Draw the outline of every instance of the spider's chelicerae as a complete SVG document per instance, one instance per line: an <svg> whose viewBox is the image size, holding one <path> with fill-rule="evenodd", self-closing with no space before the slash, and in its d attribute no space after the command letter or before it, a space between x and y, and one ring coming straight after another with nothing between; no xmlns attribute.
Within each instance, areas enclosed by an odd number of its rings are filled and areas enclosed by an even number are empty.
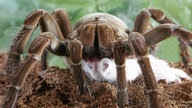
<svg viewBox="0 0 192 108"><path fill-rule="evenodd" d="M131 66L130 68L141 69L142 74L144 77L145 88L148 96L148 103L151 108L161 108L161 102L159 101L156 82L158 79L158 72L153 73L154 69L151 68L150 62L157 62L159 61L155 58L148 56L148 47L149 47L169 37L174 34L180 38L183 42L192 47L192 32L182 27L177 25L172 21L166 17L162 11L158 9L144 9L137 15L133 31L131 33L123 21L112 15L105 13L95 13L87 15L78 20L72 30L66 11L61 9L57 9L51 14L50 14L43 10L37 10L28 15L24 22L24 26L23 27L14 40L8 57L7 66L12 67L19 66L20 68L15 72L11 69L7 68L7 74L17 76L13 78L12 85L6 98L3 107L6 108L13 108L19 92L20 91L27 76L36 63L41 60L42 65L42 69L46 69L46 55L48 51L58 56L66 56L70 67L73 72L77 83L79 87L80 94L85 95L91 95L85 81L84 71L90 76L97 80L107 80L110 82L116 82L117 94L117 102L120 107L123 107L129 104L127 90L127 81L134 80L135 76L131 78L131 73L129 74L129 64L128 57L133 56L137 59L138 66ZM42 33L32 42L28 50L28 54L24 61L20 65L20 57L29 38L37 25L40 25ZM150 19L151 17L162 25L160 25L152 30L148 30L150 23ZM91 75L94 71L99 71L103 76L96 75ZM178 76L189 78L189 77L181 72L176 73L182 73ZM109 76L115 72L116 75L111 78ZM138 72L133 72L133 74L137 76ZM158 61L152 61L153 58ZM174 79L169 81L174 81Z"/></svg>

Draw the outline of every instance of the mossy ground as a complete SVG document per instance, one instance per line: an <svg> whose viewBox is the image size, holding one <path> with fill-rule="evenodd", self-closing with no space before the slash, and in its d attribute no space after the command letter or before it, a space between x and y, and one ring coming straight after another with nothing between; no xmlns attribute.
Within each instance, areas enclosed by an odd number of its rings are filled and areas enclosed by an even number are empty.
<svg viewBox="0 0 192 108"><path fill-rule="evenodd" d="M115 85L105 82L99 82L91 81L87 78L88 85L92 96L81 96L79 93L78 87L74 79L72 74L69 69L61 69L57 67L50 67L45 71L41 72L38 64L32 71L27 78L23 88L19 95L16 104L16 108L81 108L95 108L99 107L102 108L107 107L114 108L118 107L116 101L116 90ZM160 99L164 108L174 108L176 107L181 108L192 107L192 82L188 81L184 79L182 84L170 84L168 85L163 82L165 81L160 81L158 84L158 90ZM144 90L143 81L142 75L134 81L128 83L129 101L130 103L129 108L147 108L147 97ZM0 79L0 107L3 101L3 100L8 92L9 87L10 83L10 79L3 75L5 63L6 63L7 55L4 53L0 53L0 70L1 74ZM174 63L170 65L175 67L182 68L182 64L180 63ZM187 68L183 68L185 71L189 72Z"/></svg>

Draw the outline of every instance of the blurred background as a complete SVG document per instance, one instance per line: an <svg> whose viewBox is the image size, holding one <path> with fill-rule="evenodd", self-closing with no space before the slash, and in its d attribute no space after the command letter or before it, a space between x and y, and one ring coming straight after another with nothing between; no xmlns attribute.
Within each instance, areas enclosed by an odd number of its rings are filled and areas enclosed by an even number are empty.
<svg viewBox="0 0 192 108"><path fill-rule="evenodd" d="M60 8L64 8L68 11L70 20L72 25L81 17L89 13L98 12L106 12L117 16L123 20L128 26L132 30L135 18L139 11L144 8L158 8L162 10L166 15L168 17L177 23L192 31L192 0L0 0L0 52L7 52L16 33L21 29L23 21L28 14L33 11L37 9L43 9L51 12L55 9ZM177 40L174 36L158 44L158 49L155 55L160 58L171 62L175 62L180 61L180 53ZM49 61L50 65L58 65L64 67L60 57L52 57L52 55L48 55L51 59ZM28 46L32 40L41 32L38 28L33 34L28 43ZM159 24L152 20L151 21L153 26L157 26ZM26 53L23 54L26 55Z"/></svg>

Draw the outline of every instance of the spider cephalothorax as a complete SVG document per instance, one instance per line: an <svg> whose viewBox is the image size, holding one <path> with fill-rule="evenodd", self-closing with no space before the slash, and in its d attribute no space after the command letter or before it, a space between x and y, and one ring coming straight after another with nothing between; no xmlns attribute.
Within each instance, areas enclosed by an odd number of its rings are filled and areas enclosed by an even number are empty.
<svg viewBox="0 0 192 108"><path fill-rule="evenodd" d="M156 82L152 71L148 56L148 47L149 47L169 37L173 34L175 34L185 43L191 46L192 32L187 30L186 29L176 25L163 14L163 12L158 9L144 9L138 14L136 19L134 28L132 32L130 32L127 26L118 18L112 15L105 13L95 13L87 15L79 19L72 30L66 11L61 9L57 9L51 14L50 14L43 10L37 10L33 12L25 19L23 28L18 34L14 41L9 54L7 66L15 67L16 66L20 68L14 72L13 69L7 68L7 74L10 75L12 74L17 76L13 78L13 82L3 106L5 108L14 107L18 94L23 85L25 79L31 70L37 62L41 59L42 69L46 69L46 56L47 50L54 54L58 56L63 56L67 57L69 61L70 67L73 72L79 88L81 94L90 94L84 77L84 73L82 67L82 61L90 62L98 62L104 58L113 59L116 67L117 77L116 81L117 91L117 101L119 106L122 107L129 104L128 99L126 77L126 70L125 66L126 58L130 56L133 56L137 58L137 61L140 66L142 73L144 77L144 81L146 90L149 100L149 107L157 108L161 107L158 95ZM23 52L26 43L31 34L38 24L40 25L42 33L32 42L28 50L28 55L22 63L14 61L20 61L20 56ZM149 31L148 28L150 24L150 19L151 17L158 22L163 24Z"/></svg>
<svg viewBox="0 0 192 108"><path fill-rule="evenodd" d="M127 39L128 35L126 32L130 32L129 31L126 25L118 18L109 14L103 13L93 13L95 14L90 14L82 18L75 24L73 33L70 36L70 38L74 38L80 40L83 46L83 52L82 50L83 55L83 59L89 59L89 60L105 58L113 58L112 47L113 44L115 40L122 39Z"/></svg>

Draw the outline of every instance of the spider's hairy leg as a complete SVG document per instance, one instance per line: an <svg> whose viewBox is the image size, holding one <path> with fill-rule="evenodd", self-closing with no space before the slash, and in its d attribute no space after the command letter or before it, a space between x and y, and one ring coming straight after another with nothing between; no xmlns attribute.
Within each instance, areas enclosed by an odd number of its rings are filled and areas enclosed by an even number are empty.
<svg viewBox="0 0 192 108"><path fill-rule="evenodd" d="M54 34L59 40L64 40L64 37L59 27L59 26L53 16L47 12L44 12L44 14L41 19L39 23L40 24L41 32L50 32Z"/></svg>
<svg viewBox="0 0 192 108"><path fill-rule="evenodd" d="M190 31L180 26L176 26L175 28L174 26L174 31L173 31L176 36L178 36L179 42L181 44L179 44L181 51L182 60L185 66L189 68L190 68L191 72L192 72L191 68L192 69L190 54L188 52L187 47L186 45L190 46L192 49L192 31Z"/></svg>
<svg viewBox="0 0 192 108"><path fill-rule="evenodd" d="M9 91L6 98L5 99L3 106L3 108L13 108L17 99L19 93L23 85L23 82L24 84L26 78L30 71L34 66L40 58L39 52L40 53L42 53L45 48L49 42L48 40L38 40L38 45L33 46L33 49L35 49L37 54L33 53L30 54L30 51L29 54L23 63L20 69L18 69L18 75L14 77L13 82L10 88L9 87ZM38 47L38 48L35 47L39 46Z"/></svg>
<svg viewBox="0 0 192 108"><path fill-rule="evenodd" d="M190 58L187 48L186 43L190 43L188 42L187 41L187 40L183 40L184 36L185 37L183 34L185 33L189 36L185 36L188 38L188 39L189 42L191 38L188 37L192 37L190 36L189 35L191 34L190 31L189 31L184 28L180 27L174 22L168 18L166 16L160 9L149 8L151 9L145 9L140 12L137 17L135 22L134 31L137 32L142 33L140 34L146 33L146 30L149 25L149 22L150 18L154 18L153 19L161 24L165 24L169 23L170 24L174 24L175 26L175 28L180 28L180 30L178 30L180 32L179 35L183 35L183 36L178 36L177 32L176 34L177 29L176 31L175 29L175 33L178 37L180 49L181 49L181 54L182 60L185 66L188 67L191 61ZM172 34L173 36L174 34L174 33Z"/></svg>
<svg viewBox="0 0 192 108"><path fill-rule="evenodd" d="M144 11L142 11L137 15L134 25L133 32L138 32L142 34L146 33L148 30L150 23L150 18L151 18L150 14L146 11L142 10Z"/></svg>
<svg viewBox="0 0 192 108"><path fill-rule="evenodd" d="M192 47L192 32L180 26L179 26L172 24L163 24L146 33L144 35L146 41L146 45L149 46L153 45L173 35L174 34L178 36L183 42L187 44L191 47ZM182 52L184 56L182 58L184 65L185 66L191 70L191 60L187 50L186 48L185 50L186 46L184 44L180 43L180 46L181 44L184 50Z"/></svg>
<svg viewBox="0 0 192 108"><path fill-rule="evenodd" d="M126 57L125 59L126 56L125 55L126 50L125 46L121 40L117 40L119 41L114 42L113 47L113 52L114 60L116 65L117 75L117 102L120 107L123 107L129 104L128 97L127 85L126 78L125 61Z"/></svg>
<svg viewBox="0 0 192 108"><path fill-rule="evenodd" d="M176 23L171 20L165 16L165 15L161 10L157 9L153 9L153 8L145 10L151 13L151 17L161 24L167 23L176 24ZM177 37L177 38L179 42L179 46L181 51L180 56L181 54L182 61L185 67L192 68L190 65L191 59L190 60L190 55L189 55L187 46L183 40L181 38Z"/></svg>
<svg viewBox="0 0 192 108"><path fill-rule="evenodd" d="M143 10L149 12L150 15L153 19L161 24L168 23L175 24L175 22L174 22L168 18L166 16L160 9L151 8Z"/></svg>
<svg viewBox="0 0 192 108"><path fill-rule="evenodd" d="M7 95L3 104L3 108L13 108L17 99L19 93L22 88L26 78L31 70L34 66L41 58L42 54L43 54L44 50L48 49L48 50L57 55L63 56L67 56L66 45L66 43L59 41L54 34L49 32L44 32L46 33L43 33L32 42L29 48L27 57L26 58L17 71L18 73L18 75L13 78L12 84Z"/></svg>
<svg viewBox="0 0 192 108"><path fill-rule="evenodd" d="M64 36L65 39L67 39L69 35L72 31L72 29L69 18L68 19L68 15L66 11L67 10L61 9L57 9L53 11L55 12L52 13L53 18L56 20L57 24L58 24L63 36Z"/></svg>
<svg viewBox="0 0 192 108"><path fill-rule="evenodd" d="M6 66L6 73L11 76L12 76L16 73L13 73L12 68L8 68L11 67L18 67L21 59L21 54L23 53L25 45L27 42L31 34L36 27L40 19L43 15L43 10L37 10L33 12L27 16L23 24L24 24L23 27L17 35L15 39L14 39L10 49Z"/></svg>
<svg viewBox="0 0 192 108"><path fill-rule="evenodd" d="M53 14L52 15L47 12L44 12L44 14L41 19L39 23L40 24L41 32L50 32L54 34L56 34L54 35L58 37L57 38L64 41L65 40L65 36L69 36L67 35L71 32L70 27L70 25L66 25L66 24L62 26L67 26L64 28L65 27L61 27L61 23L62 25L64 21L65 23L70 24L68 19L64 17L63 21L61 18L61 17L65 16L67 17L66 13L64 11L60 10L55 10ZM47 69L47 51L44 51L41 59L41 70L43 70ZM64 34L63 33L63 32L61 31L66 31L64 32L68 34Z"/></svg>
<svg viewBox="0 0 192 108"><path fill-rule="evenodd" d="M74 39L70 42L69 49L70 56L71 62L71 68L74 73L75 78L77 83L79 86L79 88L80 94L85 95L90 95L90 94L89 90L85 81L85 75L82 69L81 63L82 59L82 51L83 47L80 41L75 39Z"/></svg>
<svg viewBox="0 0 192 108"><path fill-rule="evenodd" d="M153 28L151 24L150 23L151 16L149 12L145 10L141 10L143 11L140 11L136 18L134 25L133 33L134 32L138 32L142 34L143 34L152 29ZM155 52L157 47L156 46L158 45L154 45L150 46L150 54L155 55Z"/></svg>
<svg viewBox="0 0 192 108"><path fill-rule="evenodd" d="M146 46L144 37L140 33L134 32L133 32L128 36L130 36L130 40L129 41L132 48L136 57L137 57L137 61L140 66L141 70L143 75L144 81L146 92L148 96L148 104L149 108L160 108L161 103L158 96L157 86L153 71L152 70L148 56L148 51L147 46Z"/></svg>
<svg viewBox="0 0 192 108"><path fill-rule="evenodd" d="M7 63L7 66L6 70L8 75L14 75L13 71L12 71L13 69L7 67L14 67L19 66L20 61L20 57L24 50L26 44L28 40L31 35L31 34L38 25L39 24L41 28L41 32L50 32L54 34L61 40L64 40L64 37L56 21L56 19L54 19L52 15L51 16L48 12L38 9L40 10L37 10L28 15L24 21L24 25L23 27L14 40L12 45L10 51ZM46 52L44 52L41 62L42 62L42 69L46 69L47 68L46 57ZM15 62L16 61L18 62Z"/></svg>
<svg viewBox="0 0 192 108"><path fill-rule="evenodd" d="M146 33L144 35L146 42L147 46L150 46L159 42L169 37L174 34L176 35L184 42L189 46L192 47L192 32L180 26L179 26L172 24L163 24Z"/></svg>

